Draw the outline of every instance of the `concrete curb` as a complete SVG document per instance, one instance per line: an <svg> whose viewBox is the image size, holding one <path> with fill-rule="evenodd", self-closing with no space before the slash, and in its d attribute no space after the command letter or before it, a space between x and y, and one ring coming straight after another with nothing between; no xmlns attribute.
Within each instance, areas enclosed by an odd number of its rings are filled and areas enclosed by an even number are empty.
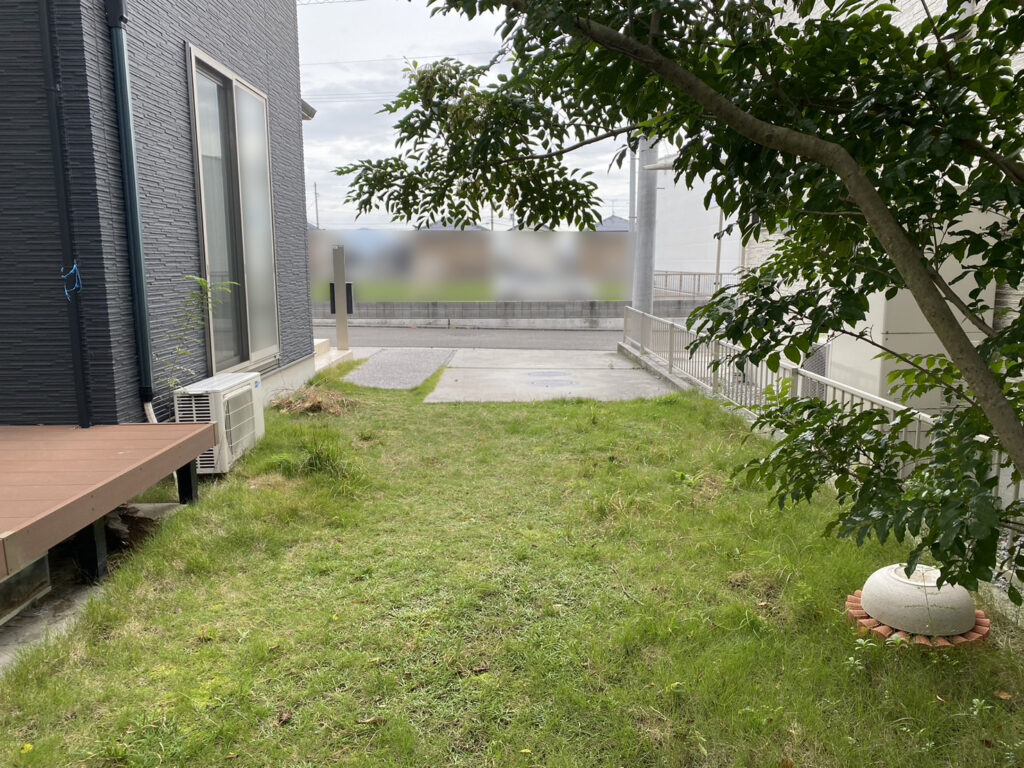
<svg viewBox="0 0 1024 768"><path fill-rule="evenodd" d="M681 391L701 389L691 381L668 373L656 365L631 346L624 342L617 342L617 353L631 360L644 369L665 381Z"/></svg>

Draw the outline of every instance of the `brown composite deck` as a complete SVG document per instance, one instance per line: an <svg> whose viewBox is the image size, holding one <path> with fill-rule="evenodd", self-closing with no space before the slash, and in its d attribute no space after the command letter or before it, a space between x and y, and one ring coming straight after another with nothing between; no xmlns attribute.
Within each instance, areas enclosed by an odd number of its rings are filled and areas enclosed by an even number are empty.
<svg viewBox="0 0 1024 768"><path fill-rule="evenodd" d="M182 424L168 423L97 426L87 429L64 426L0 426L0 580L44 555L49 549L190 462L216 444L213 424Z"/></svg>

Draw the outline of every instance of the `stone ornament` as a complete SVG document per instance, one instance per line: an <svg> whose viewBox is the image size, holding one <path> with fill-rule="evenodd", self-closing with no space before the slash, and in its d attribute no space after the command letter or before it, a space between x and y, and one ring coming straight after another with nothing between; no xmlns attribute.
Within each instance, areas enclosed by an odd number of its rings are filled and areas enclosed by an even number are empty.
<svg viewBox="0 0 1024 768"><path fill-rule="evenodd" d="M883 640L895 636L915 645L940 649L982 642L989 635L991 622L982 611L976 610L970 593L962 587L946 584L939 588L937 584L939 569L919 565L911 576L907 577L902 563L882 567L868 578L863 588L846 598L847 621L857 627L859 634L872 634Z"/></svg>

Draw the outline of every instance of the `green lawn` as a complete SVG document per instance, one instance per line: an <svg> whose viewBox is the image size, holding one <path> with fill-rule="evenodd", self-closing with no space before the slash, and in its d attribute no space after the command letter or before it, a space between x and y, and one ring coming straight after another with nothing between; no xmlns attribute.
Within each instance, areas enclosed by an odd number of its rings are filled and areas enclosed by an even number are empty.
<svg viewBox="0 0 1024 768"><path fill-rule="evenodd" d="M899 549L837 542L820 535L833 502L779 512L761 492L731 479L730 468L764 448L738 419L693 393L651 402L425 405L420 392L375 392L340 384L341 369L321 383L352 397L340 416L268 413L268 438L229 478L203 487L203 503L177 515L116 571L71 635L31 651L0 682L0 766L608 766L1014 766L1024 762L1022 634L997 620L987 647L942 655L860 645L840 613L844 599L875 567L900 559Z"/></svg>

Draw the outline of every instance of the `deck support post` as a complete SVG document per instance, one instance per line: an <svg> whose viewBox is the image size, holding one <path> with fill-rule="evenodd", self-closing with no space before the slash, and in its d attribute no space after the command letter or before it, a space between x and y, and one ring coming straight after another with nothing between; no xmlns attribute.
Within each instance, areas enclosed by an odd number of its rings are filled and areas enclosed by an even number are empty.
<svg viewBox="0 0 1024 768"><path fill-rule="evenodd" d="M105 516L80 530L74 537L74 558L83 577L88 581L93 582L101 580L107 576L108 572Z"/></svg>
<svg viewBox="0 0 1024 768"><path fill-rule="evenodd" d="M183 505L197 503L199 499L198 490L198 482L197 461L193 460L176 471L176 475L179 497L179 503Z"/></svg>

